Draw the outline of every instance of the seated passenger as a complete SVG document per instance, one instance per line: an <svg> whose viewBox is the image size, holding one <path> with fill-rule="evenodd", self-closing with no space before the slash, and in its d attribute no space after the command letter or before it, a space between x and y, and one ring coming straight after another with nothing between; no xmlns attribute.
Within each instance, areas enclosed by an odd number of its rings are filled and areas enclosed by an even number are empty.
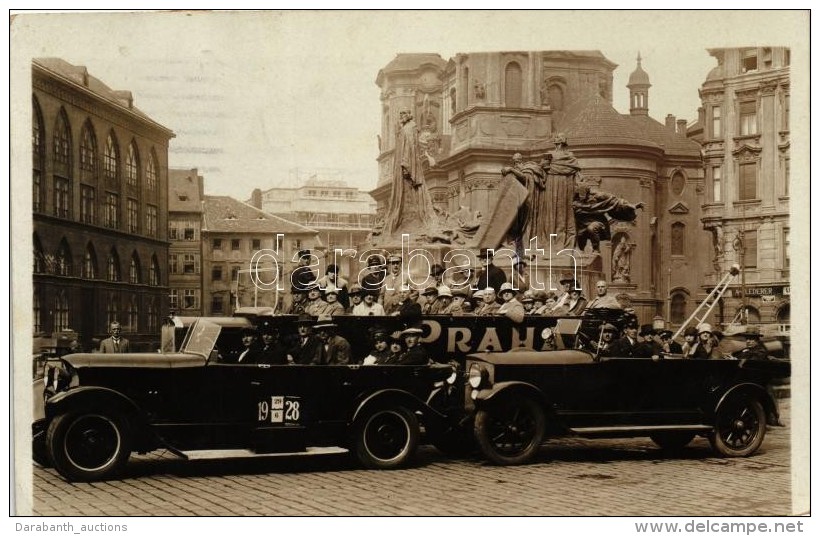
<svg viewBox="0 0 820 536"><path fill-rule="evenodd" d="M235 354L235 359L231 359L236 363L241 364L257 364L260 356L257 338L257 329L250 327L242 328L241 336L242 348L239 352Z"/></svg>
<svg viewBox="0 0 820 536"><path fill-rule="evenodd" d="M484 289L476 291L472 296L479 301L475 309L475 316L488 316L495 315L500 307L496 299L496 293L493 287L488 287Z"/></svg>
<svg viewBox="0 0 820 536"><path fill-rule="evenodd" d="M525 314L523 306L516 298L517 291L513 287L512 283L505 283L501 285L500 291L500 295L503 301L496 314L505 316L509 318L514 322L519 323L523 321Z"/></svg>
<svg viewBox="0 0 820 536"><path fill-rule="evenodd" d="M612 357L621 358L628 358L635 357L634 353L638 344L637 336L638 332L638 324L637 319L631 317L627 322L624 328L624 333L623 337L619 339L612 345L611 350Z"/></svg>
<svg viewBox="0 0 820 536"><path fill-rule="evenodd" d="M660 334L659 334L661 346L663 353L676 354L681 354L683 353L681 345L672 339L673 332L670 330L661 330Z"/></svg>
<svg viewBox="0 0 820 536"><path fill-rule="evenodd" d="M587 299L583 296L582 291L576 288L578 284L572 281L569 292L569 299L566 306L566 312L562 313L568 316L581 316L587 308Z"/></svg>
<svg viewBox="0 0 820 536"><path fill-rule="evenodd" d="M698 325L698 342L693 352L691 352L690 357L694 359L718 359L723 357L718 347L718 343L713 338L711 325L706 323Z"/></svg>
<svg viewBox="0 0 820 536"><path fill-rule="evenodd" d="M320 341L320 349L316 354L312 363L316 365L346 365L352 363L352 351L349 342L341 336L337 334L338 325L333 322L332 317L327 315L323 315L318 318L314 328Z"/></svg>
<svg viewBox="0 0 820 536"><path fill-rule="evenodd" d="M682 346L681 352L684 356L684 358L691 358L693 357L698 345L697 336L698 338L698 331L696 326L689 326L684 331L684 343Z"/></svg>
<svg viewBox="0 0 820 536"><path fill-rule="evenodd" d="M612 347L615 341L618 330L614 325L607 323L601 326L601 331L599 340L590 342L591 351L600 357L612 357Z"/></svg>
<svg viewBox="0 0 820 536"><path fill-rule="evenodd" d="M373 291L364 293L363 301L354 307L352 314L356 316L384 316L385 312L383 306L376 301L376 295Z"/></svg>
<svg viewBox="0 0 820 536"><path fill-rule="evenodd" d="M288 359L292 364L305 365L312 364L320 350L321 342L312 332L312 326L314 322L314 318L307 314L301 314L296 323L297 327L298 337L288 351Z"/></svg>
<svg viewBox="0 0 820 536"><path fill-rule="evenodd" d="M747 326L743 336L745 340L745 348L733 353L732 357L739 359L765 360L769 359L769 353L765 346L760 341L761 335L758 328L754 326Z"/></svg>
<svg viewBox="0 0 820 536"><path fill-rule="evenodd" d="M363 365L374 365L385 364L385 362L390 355L390 350L388 347L388 335L386 331L382 329L377 329L372 332L371 336L373 347L369 355L363 360Z"/></svg>
<svg viewBox="0 0 820 536"><path fill-rule="evenodd" d="M258 356L257 362L261 364L280 365L284 365L288 364L288 354L287 349L280 339L279 329L269 322L264 322L260 328L262 343Z"/></svg>
<svg viewBox="0 0 820 536"><path fill-rule="evenodd" d="M643 340L638 343L633 353L633 357L642 358L658 358L662 352L662 347L656 339L656 334L652 324L645 324L640 327L639 335Z"/></svg>
<svg viewBox="0 0 820 536"><path fill-rule="evenodd" d="M426 365L430 363L430 359L420 340L423 330L415 327L410 327L401 332L402 339L406 348L405 352L400 355L397 365Z"/></svg>
<svg viewBox="0 0 820 536"><path fill-rule="evenodd" d="M344 315L344 306L338 301L340 289L330 287L325 290L325 297L326 305L323 314L330 316Z"/></svg>
<svg viewBox="0 0 820 536"><path fill-rule="evenodd" d="M401 337L401 332L396 332L391 334L389 344L389 354L384 360L382 364L399 364L401 358L405 351L405 347Z"/></svg>

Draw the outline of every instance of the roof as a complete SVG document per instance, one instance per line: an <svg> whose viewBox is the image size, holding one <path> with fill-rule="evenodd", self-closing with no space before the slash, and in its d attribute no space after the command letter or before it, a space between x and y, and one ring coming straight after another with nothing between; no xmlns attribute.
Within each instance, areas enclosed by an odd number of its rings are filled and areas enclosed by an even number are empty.
<svg viewBox="0 0 820 536"><path fill-rule="evenodd" d="M559 131L566 135L570 146L576 145L614 143L658 147L642 130L636 123L630 120L634 116L625 116L616 111L605 98L596 94L576 102L567 109L557 126Z"/></svg>
<svg viewBox="0 0 820 536"><path fill-rule="evenodd" d="M60 58L36 58L32 60L33 64L51 72L69 81L90 91L99 97L123 109L168 131L173 138L172 131L156 122L143 112L133 105L133 94L129 91L112 89L99 79L89 74L86 66L76 66Z"/></svg>
<svg viewBox="0 0 820 536"><path fill-rule="evenodd" d="M265 212L250 205L227 196L206 196L204 211L204 230L212 232L244 233L248 232L263 233L306 234L318 234L316 230Z"/></svg>
<svg viewBox="0 0 820 536"><path fill-rule="evenodd" d="M674 132L661 123L646 115L637 115L621 114L604 98L597 94L572 104L557 124L558 130L566 135L571 149L575 145L600 144L610 143L624 145L637 145L652 148L660 148L668 154L682 154L694 156L700 156L700 144Z"/></svg>
<svg viewBox="0 0 820 536"><path fill-rule="evenodd" d="M169 169L169 191L168 206L169 212L202 212L203 193L200 188L201 184L197 169Z"/></svg>
<svg viewBox="0 0 820 536"><path fill-rule="evenodd" d="M442 69L448 64L438 53L398 53L396 57L387 64L381 71L386 72L401 70L413 70L425 64L432 64L441 69Z"/></svg>

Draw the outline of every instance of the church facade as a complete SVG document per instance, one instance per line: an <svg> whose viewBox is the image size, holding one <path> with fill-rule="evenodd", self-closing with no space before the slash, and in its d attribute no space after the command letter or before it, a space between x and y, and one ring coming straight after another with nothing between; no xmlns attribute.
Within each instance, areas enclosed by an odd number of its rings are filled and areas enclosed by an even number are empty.
<svg viewBox="0 0 820 536"><path fill-rule="evenodd" d="M602 243L599 270L610 284L610 292L628 295L642 323L661 316L672 326L680 325L706 295L703 278L712 265L714 254L710 232L703 229L699 216L704 199L704 174L700 145L686 136L686 121L667 116L663 124L649 116L651 82L638 57L637 66L629 78L630 112L622 115L612 105L613 72L617 66L598 51L527 51L458 54L446 61L437 54L400 54L379 72L376 81L381 90L382 126L380 137L379 183L371 193L377 201L377 220L389 202L395 134L400 110L413 112L429 161L424 177L437 212L452 214L464 206L483 215L492 213L502 179L501 168L511 164L514 153L536 162L553 149L553 135L563 132L582 169L583 181L634 203L643 202L644 208L633 223L611 221L612 241ZM595 289L583 288L588 298ZM548 236L538 246L548 247Z"/></svg>

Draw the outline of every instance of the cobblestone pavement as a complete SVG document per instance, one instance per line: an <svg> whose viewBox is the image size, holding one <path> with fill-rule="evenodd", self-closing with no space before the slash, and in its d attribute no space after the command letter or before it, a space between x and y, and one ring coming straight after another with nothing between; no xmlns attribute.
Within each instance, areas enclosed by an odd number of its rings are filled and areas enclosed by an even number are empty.
<svg viewBox="0 0 820 536"><path fill-rule="evenodd" d="M657 516L682 515L791 515L789 398L780 401L786 428L769 428L763 447L752 458L728 459L714 457L706 440L699 438L682 453L667 456L646 439L612 440L563 440L547 443L534 465L496 468L477 458L461 460L448 459L429 446L421 448L414 467L395 471L364 471L347 455L212 461L182 461L168 453L132 457L123 480L99 483L68 484L53 470L34 465L33 488L33 514L38 515L186 516L201 515L350 515L507 515L530 516L602 515Z"/></svg>

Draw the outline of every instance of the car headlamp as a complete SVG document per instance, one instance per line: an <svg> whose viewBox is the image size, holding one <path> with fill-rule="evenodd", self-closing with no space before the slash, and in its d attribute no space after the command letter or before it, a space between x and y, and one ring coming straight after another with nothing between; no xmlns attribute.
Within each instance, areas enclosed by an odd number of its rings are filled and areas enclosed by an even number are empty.
<svg viewBox="0 0 820 536"><path fill-rule="evenodd" d="M458 377L457 370L455 369L454 368L450 376L445 380L448 385L452 385L456 383Z"/></svg>
<svg viewBox="0 0 820 536"><path fill-rule="evenodd" d="M541 335L542 339L546 341L547 340L551 339L554 335L553 331L551 328L547 327L542 330Z"/></svg>
<svg viewBox="0 0 820 536"><path fill-rule="evenodd" d="M480 388L489 378L489 374L487 370L478 364L473 364L470 368L468 378L469 385L474 389Z"/></svg>

